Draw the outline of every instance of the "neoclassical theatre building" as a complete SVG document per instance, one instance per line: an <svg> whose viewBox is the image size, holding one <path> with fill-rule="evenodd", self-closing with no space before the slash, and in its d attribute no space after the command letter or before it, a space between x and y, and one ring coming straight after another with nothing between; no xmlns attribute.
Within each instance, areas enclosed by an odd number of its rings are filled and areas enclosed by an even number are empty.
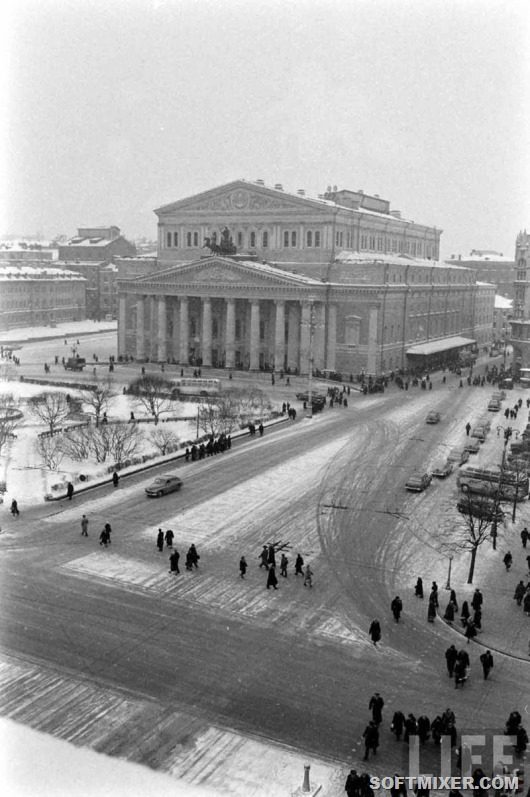
<svg viewBox="0 0 530 797"><path fill-rule="evenodd" d="M255 370L270 369L307 373L312 360L314 369L356 374L362 372L376 374L411 365L430 355L439 357L475 342L489 341L493 322L494 286L477 282L473 270L437 262L440 231L404 220L383 200L359 192L333 191L314 199L255 183L239 180L158 209L158 258L138 277L138 262L120 261L118 353L140 360Z"/></svg>

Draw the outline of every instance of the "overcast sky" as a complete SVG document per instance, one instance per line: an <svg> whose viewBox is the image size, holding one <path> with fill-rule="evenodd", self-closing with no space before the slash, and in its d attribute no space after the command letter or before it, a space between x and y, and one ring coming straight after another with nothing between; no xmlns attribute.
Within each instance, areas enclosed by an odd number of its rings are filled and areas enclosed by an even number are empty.
<svg viewBox="0 0 530 797"><path fill-rule="evenodd" d="M3 70L8 106L4 151L5 207L0 234L74 235L78 226L117 224L128 237L156 237L156 207L241 177L283 183L285 189L320 194L330 185L382 195L407 218L442 228L442 258L476 248L493 249L513 256L516 232L530 224L529 194L530 160L530 13L520 0L152 0L18 0L11 4L7 24L7 70Z"/></svg>

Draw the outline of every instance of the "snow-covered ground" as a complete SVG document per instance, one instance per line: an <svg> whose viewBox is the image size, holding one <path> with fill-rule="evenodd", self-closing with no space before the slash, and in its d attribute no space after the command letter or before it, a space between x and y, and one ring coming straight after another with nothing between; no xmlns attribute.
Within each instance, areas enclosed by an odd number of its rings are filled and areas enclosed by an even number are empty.
<svg viewBox="0 0 530 797"><path fill-rule="evenodd" d="M88 319L83 321L70 321L56 324L56 327L47 326L12 328L14 329L0 331L0 343L5 345L5 343L14 341L21 342L32 340L42 340L50 338L59 338L63 336L74 337L81 335L90 334L95 332L112 331L117 330L117 321L101 322L97 322Z"/></svg>

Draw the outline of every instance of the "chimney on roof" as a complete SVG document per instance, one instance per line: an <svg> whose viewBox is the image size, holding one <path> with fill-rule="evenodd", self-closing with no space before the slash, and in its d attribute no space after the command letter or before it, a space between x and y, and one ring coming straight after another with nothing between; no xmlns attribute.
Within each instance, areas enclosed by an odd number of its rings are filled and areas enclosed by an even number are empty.
<svg viewBox="0 0 530 797"><path fill-rule="evenodd" d="M283 191L283 185L279 183L278 183L276 184L275 184L274 188L277 190Z"/></svg>
<svg viewBox="0 0 530 797"><path fill-rule="evenodd" d="M297 192L298 195L301 196L305 196L305 190L303 189L298 189Z"/></svg>
<svg viewBox="0 0 530 797"><path fill-rule="evenodd" d="M455 259L455 254L451 254L450 258L451 260Z"/></svg>
<svg viewBox="0 0 530 797"><path fill-rule="evenodd" d="M459 262L462 258L461 254L459 254L458 258Z"/></svg>
<svg viewBox="0 0 530 797"><path fill-rule="evenodd" d="M258 179L254 182L259 185L265 185L264 180L262 179Z"/></svg>

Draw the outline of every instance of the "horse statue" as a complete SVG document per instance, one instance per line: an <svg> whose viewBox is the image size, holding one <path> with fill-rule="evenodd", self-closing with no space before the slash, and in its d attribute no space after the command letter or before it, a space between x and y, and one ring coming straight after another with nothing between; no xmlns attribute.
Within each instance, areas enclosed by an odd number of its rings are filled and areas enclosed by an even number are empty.
<svg viewBox="0 0 530 797"><path fill-rule="evenodd" d="M212 254L221 254L221 247L214 241L209 237L205 237L204 240L203 248L208 248Z"/></svg>

